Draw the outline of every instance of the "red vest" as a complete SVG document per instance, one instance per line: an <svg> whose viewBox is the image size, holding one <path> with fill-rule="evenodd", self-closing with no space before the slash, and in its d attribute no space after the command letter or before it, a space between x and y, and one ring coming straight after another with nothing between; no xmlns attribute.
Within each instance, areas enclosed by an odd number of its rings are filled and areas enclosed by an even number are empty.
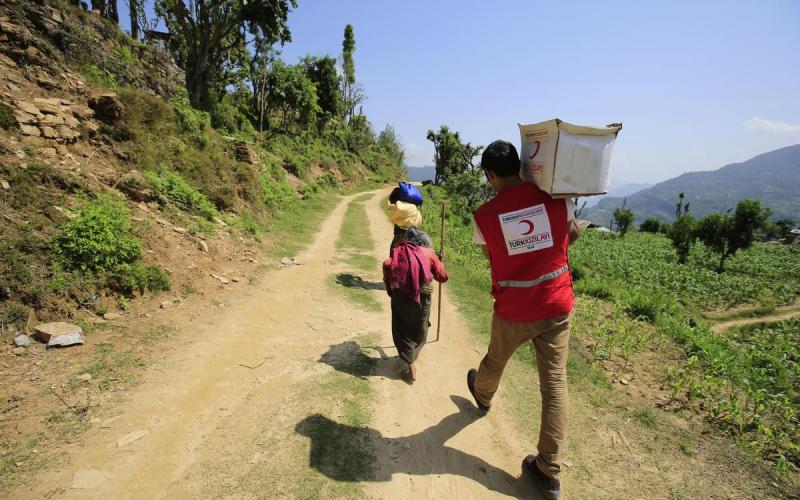
<svg viewBox="0 0 800 500"><path fill-rule="evenodd" d="M529 322L554 318L568 314L573 308L574 299L567 255L569 243L567 209L564 199L554 199L532 184L523 183L503 191L494 198L480 207L474 214L476 223L487 244L492 271L492 293L495 299L494 311L498 316L509 321Z"/></svg>

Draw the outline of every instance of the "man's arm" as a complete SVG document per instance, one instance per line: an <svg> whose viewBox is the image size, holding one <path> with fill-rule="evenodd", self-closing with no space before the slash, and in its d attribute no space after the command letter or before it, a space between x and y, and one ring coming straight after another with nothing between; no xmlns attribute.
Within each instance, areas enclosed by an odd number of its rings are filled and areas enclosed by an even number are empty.
<svg viewBox="0 0 800 500"><path fill-rule="evenodd" d="M577 240L580 232L580 230L577 224L575 213L576 210L575 203L572 198L566 198L565 201L567 213L568 229L568 244L571 245Z"/></svg>
<svg viewBox="0 0 800 500"><path fill-rule="evenodd" d="M391 266L391 258L384 261L382 268L383 268L383 279L385 287L387 293L391 298L392 294L389 281L389 274Z"/></svg>
<svg viewBox="0 0 800 500"><path fill-rule="evenodd" d="M448 275L443 263L439 256L431 249L426 249L427 253L431 263L431 270L433 278L437 281L443 283L448 280Z"/></svg>
<svg viewBox="0 0 800 500"><path fill-rule="evenodd" d="M482 250L484 255L488 260L490 259L487 245L485 240L480 230L476 224L474 224L473 237L473 242L479 246L480 246Z"/></svg>
<svg viewBox="0 0 800 500"><path fill-rule="evenodd" d="M568 229L569 237L569 245L571 245L579 238L580 230L575 219L569 221Z"/></svg>

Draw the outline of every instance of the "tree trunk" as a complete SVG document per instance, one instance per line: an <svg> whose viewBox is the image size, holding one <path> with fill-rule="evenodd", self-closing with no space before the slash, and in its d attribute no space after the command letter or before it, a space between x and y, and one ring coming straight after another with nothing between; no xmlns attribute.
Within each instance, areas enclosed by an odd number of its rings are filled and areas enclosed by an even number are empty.
<svg viewBox="0 0 800 500"><path fill-rule="evenodd" d="M136 40L139 40L140 35L139 30L139 20L140 0L129 0L130 28L131 37Z"/></svg>
<svg viewBox="0 0 800 500"><path fill-rule="evenodd" d="M107 17L111 20L118 25L119 23L118 5L117 0L108 0L107 3L108 7L107 8Z"/></svg>
<svg viewBox="0 0 800 500"><path fill-rule="evenodd" d="M92 8L93 12L95 10L99 11L101 16L105 16L107 11L107 5L106 0L92 0Z"/></svg>
<svg viewBox="0 0 800 500"><path fill-rule="evenodd" d="M205 64L205 58L201 55L197 59L190 57L187 62L186 85L190 102L194 108L204 111L210 112L212 107L210 87L211 80L208 68Z"/></svg>

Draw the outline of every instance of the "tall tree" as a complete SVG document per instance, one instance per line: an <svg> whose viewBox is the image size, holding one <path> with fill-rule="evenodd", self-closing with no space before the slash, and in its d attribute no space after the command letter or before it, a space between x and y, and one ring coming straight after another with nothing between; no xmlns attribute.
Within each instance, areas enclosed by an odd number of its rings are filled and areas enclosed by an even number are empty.
<svg viewBox="0 0 800 500"><path fill-rule="evenodd" d="M140 38L140 26L146 26L146 15L143 3L143 0L128 0L128 4L130 21L130 31L131 37L137 40ZM144 18L144 23L140 24L141 19Z"/></svg>
<svg viewBox="0 0 800 500"><path fill-rule="evenodd" d="M361 155L376 141L374 129L372 125L363 113L359 113L351 118L349 125L346 139L348 151Z"/></svg>
<svg viewBox="0 0 800 500"><path fill-rule="evenodd" d="M405 154L400 139L395 130L391 125L387 124L384 129L378 136L377 143L380 148L400 166L403 162Z"/></svg>
<svg viewBox="0 0 800 500"><path fill-rule="evenodd" d="M342 99L345 104L345 118L348 122L354 114L354 110L358 103L354 102L353 96L356 84L354 60L353 55L356 47L353 26L349 24L345 28L342 48L342 66L343 70L342 85Z"/></svg>
<svg viewBox="0 0 800 500"><path fill-rule="evenodd" d="M616 209L613 213L613 219L617 226L618 231L623 238L626 234L634 221L635 217L633 211L630 209L625 207L627 200L625 197L622 207Z"/></svg>
<svg viewBox="0 0 800 500"><path fill-rule="evenodd" d="M119 24L119 20L118 5L117 0L107 0L107 7L106 16L116 24Z"/></svg>
<svg viewBox="0 0 800 500"><path fill-rule="evenodd" d="M305 73L305 68L300 65L294 66L288 66L279 60L275 60L271 66L267 79L265 99L267 117L275 115L279 121L278 128L284 132L288 132L295 128L306 129L313 124L319 111L315 86Z"/></svg>
<svg viewBox="0 0 800 500"><path fill-rule="evenodd" d="M736 209L733 215L714 212L700 220L697 230L697 236L703 243L717 253L720 257L717 272L724 272L724 263L726 259L734 255L738 250L750 247L755 240L758 233L764 229L772 212L768 209L763 208L758 200L745 199L738 202Z"/></svg>
<svg viewBox="0 0 800 500"><path fill-rule="evenodd" d="M250 62L250 79L252 90L252 113L258 125L259 132L263 132L265 123L268 104L266 97L271 64L275 61L279 53L268 40L262 39L257 39L254 45L253 55Z"/></svg>
<svg viewBox="0 0 800 500"><path fill-rule="evenodd" d="M686 262L692 246L696 239L696 221L689 213L689 202L684 203L685 194L681 191L676 207L676 220L669 228L668 235L678 255L678 262L682 264Z"/></svg>
<svg viewBox="0 0 800 500"><path fill-rule="evenodd" d="M219 96L213 95L213 89L224 89L229 82L224 81L227 63L242 64L241 50L249 43L248 36L266 40L273 44L277 42L285 43L292 39L287 24L287 19L290 8L297 8L296 0L156 0L156 12L164 18L168 28L173 36L174 54L186 73L186 85L192 106L210 112Z"/></svg>
<svg viewBox="0 0 800 500"><path fill-rule="evenodd" d="M483 179L483 173L475 159L483 150L483 146L473 146L469 143L462 143L458 132L452 131L446 125L442 125L437 133L430 129L427 134L427 139L434 143L434 161L436 169L435 183L444 186L445 190L452 196L454 202L458 205L457 211L463 214L469 214L476 209L478 205L490 196L491 188Z"/></svg>
<svg viewBox="0 0 800 500"><path fill-rule="evenodd" d="M342 102L339 87L339 80L336 67L336 60L332 57L326 56L322 57L314 56L307 56L301 61L305 68L307 75L316 87L317 97L317 101L320 108L320 114L317 121L321 133L329 119L340 117Z"/></svg>
<svg viewBox="0 0 800 500"><path fill-rule="evenodd" d="M438 132L429 129L425 137L434 144L434 163L436 168L435 179L435 184L439 185L445 183L450 176L469 170L473 167L473 158L482 151L482 146L473 147L470 143L462 143L458 132L451 131L448 126L442 125Z"/></svg>

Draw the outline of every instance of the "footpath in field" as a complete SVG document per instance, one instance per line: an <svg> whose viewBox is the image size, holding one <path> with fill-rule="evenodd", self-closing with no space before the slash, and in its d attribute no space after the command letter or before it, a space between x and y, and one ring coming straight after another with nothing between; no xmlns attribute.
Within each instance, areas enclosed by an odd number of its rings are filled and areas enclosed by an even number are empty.
<svg viewBox="0 0 800 500"><path fill-rule="evenodd" d="M793 305L776 309L773 313L765 315L741 318L719 322L714 324L712 328L715 332L719 333L734 327L741 326L775 323L776 322L791 319L796 317L800 317L800 304Z"/></svg>
<svg viewBox="0 0 800 500"><path fill-rule="evenodd" d="M527 480L519 477L520 459L533 448L538 425L538 391L534 369L529 362L513 361L491 413L484 416L474 408L465 386L466 369L477 365L485 347L470 335L468 326L445 292L442 337L426 346L419 361L419 381L410 387L399 380L391 339L388 300L380 282L379 264L387 254L392 228L383 213L387 190L344 198L320 228L314 242L291 265L263 277L253 295L243 296L225 312L178 319L181 331L195 340L149 376L116 411L66 450L65 466L41 471L28 488L8 494L9 498L230 498L415 498L533 498ZM572 418L567 470L563 482L567 498L768 498L769 493L734 447L719 444L680 419L648 419L645 426L612 393L601 397L574 391L571 402Z"/></svg>

